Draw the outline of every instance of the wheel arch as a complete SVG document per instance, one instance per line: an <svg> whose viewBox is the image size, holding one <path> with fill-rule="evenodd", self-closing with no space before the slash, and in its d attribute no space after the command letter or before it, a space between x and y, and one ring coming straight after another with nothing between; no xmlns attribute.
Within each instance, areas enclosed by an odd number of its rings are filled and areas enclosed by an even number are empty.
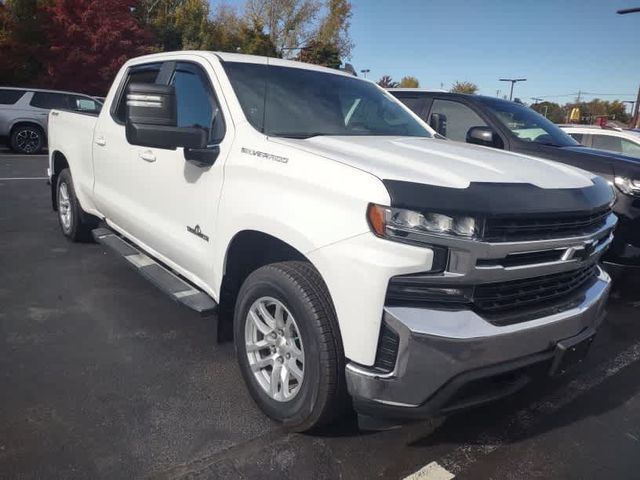
<svg viewBox="0 0 640 480"><path fill-rule="evenodd" d="M10 138L16 129L22 126L30 126L35 127L41 131L44 137L45 143L47 139L47 133L45 127L41 124L34 120L26 119L17 119L12 123L9 133Z"/></svg>
<svg viewBox="0 0 640 480"><path fill-rule="evenodd" d="M232 318L238 292L242 284L249 274L259 268L268 264L284 261L294 260L307 262L317 269L311 260L299 249L287 242L268 233L258 230L247 229L236 232L227 246L223 261L222 278L219 291L220 314L220 328L221 338L229 338L229 334L232 330Z"/></svg>

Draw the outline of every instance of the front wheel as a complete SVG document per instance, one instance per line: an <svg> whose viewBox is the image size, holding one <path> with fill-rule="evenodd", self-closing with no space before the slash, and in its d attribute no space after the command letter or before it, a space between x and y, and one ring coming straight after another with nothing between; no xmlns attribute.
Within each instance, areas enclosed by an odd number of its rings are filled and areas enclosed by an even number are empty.
<svg viewBox="0 0 640 480"><path fill-rule="evenodd" d="M267 265L253 272L246 280L240 289L234 317L234 333L237 356L245 381L252 396L260 408L269 416L294 431L305 431L326 425L345 412L348 403L344 377L344 355L333 306L325 284L316 269L307 262L291 261Z"/></svg>

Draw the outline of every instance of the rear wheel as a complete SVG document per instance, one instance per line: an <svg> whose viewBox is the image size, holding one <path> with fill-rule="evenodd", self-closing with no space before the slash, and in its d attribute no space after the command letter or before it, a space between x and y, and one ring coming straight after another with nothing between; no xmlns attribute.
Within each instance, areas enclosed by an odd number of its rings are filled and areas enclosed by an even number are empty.
<svg viewBox="0 0 640 480"><path fill-rule="evenodd" d="M27 154L37 154L44 148L44 134L41 128L34 125L23 125L14 128L11 134L10 144L12 149L18 153Z"/></svg>
<svg viewBox="0 0 640 480"><path fill-rule="evenodd" d="M69 169L65 169L58 175L57 186L57 204L59 224L63 234L72 241L77 242L87 242L92 240L91 231L97 227L98 220L94 217L85 213L82 209L76 197L72 179Z"/></svg>
<svg viewBox="0 0 640 480"><path fill-rule="evenodd" d="M269 416L292 430L305 431L326 425L345 412L348 403L344 377L344 355L333 306L326 287L317 270L307 262L291 261L267 265L255 271L246 279L239 292L234 318L234 336L238 360L250 393L260 408Z"/></svg>

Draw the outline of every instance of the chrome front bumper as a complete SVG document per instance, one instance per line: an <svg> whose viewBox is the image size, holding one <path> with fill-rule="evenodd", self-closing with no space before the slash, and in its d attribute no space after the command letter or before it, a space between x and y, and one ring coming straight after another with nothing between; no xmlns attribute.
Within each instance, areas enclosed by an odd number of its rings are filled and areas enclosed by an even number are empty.
<svg viewBox="0 0 640 480"><path fill-rule="evenodd" d="M362 414L400 418L413 418L427 416L453 408L451 401L464 386L479 379L503 378L506 373L523 372L530 366L550 367L556 344L560 341L595 332L604 317L606 301L610 287L610 278L601 268L593 284L584 291L579 302L567 310L525 322L502 326L492 324L471 310L450 311L408 307L384 307L384 322L399 335L398 354L394 370L383 374L351 362L346 367L347 385L357 410ZM525 384L515 374L513 387L480 398L490 399L507 394Z"/></svg>

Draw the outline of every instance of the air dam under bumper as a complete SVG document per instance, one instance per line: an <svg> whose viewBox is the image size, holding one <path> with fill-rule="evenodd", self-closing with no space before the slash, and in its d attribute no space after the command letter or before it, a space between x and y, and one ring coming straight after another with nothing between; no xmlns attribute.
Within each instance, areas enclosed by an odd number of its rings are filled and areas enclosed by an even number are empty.
<svg viewBox="0 0 640 480"><path fill-rule="evenodd" d="M524 386L530 378L529 373L535 370L548 371L554 356L556 344L561 340L587 338L595 333L605 314L605 305L610 286L610 277L599 268L598 276L592 286L587 289L581 303L565 311L537 319L505 326L493 325L471 310L447 311L405 307L385 307L384 322L399 335L399 348L395 367L392 372L383 374L353 363L348 364L346 370L347 385L357 411L362 414L380 417L399 419L421 418L488 401L510 394Z"/></svg>

